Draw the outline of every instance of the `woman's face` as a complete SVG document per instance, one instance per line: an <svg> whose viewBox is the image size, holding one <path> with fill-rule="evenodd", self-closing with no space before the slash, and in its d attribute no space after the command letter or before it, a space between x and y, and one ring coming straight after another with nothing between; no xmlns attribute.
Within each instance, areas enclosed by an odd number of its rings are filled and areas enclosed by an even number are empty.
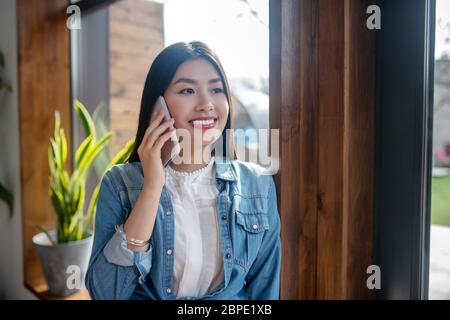
<svg viewBox="0 0 450 320"><path fill-rule="evenodd" d="M229 105L220 76L209 62L203 59L196 59L194 60L189 60L180 65L175 74L170 84L164 94L170 113L175 120L174 127L178 129L186 129L186 133L190 135L191 139L191 145L194 146L194 138L202 137L202 147L210 145L219 138L221 133L225 127L229 111Z"/></svg>

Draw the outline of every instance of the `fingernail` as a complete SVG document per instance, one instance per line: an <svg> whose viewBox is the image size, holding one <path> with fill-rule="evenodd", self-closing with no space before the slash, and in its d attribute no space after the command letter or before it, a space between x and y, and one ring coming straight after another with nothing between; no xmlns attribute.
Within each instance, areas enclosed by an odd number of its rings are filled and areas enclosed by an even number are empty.
<svg viewBox="0 0 450 320"><path fill-rule="evenodd" d="M157 111L153 112L153 116L155 116L157 112L155 112Z"/></svg>

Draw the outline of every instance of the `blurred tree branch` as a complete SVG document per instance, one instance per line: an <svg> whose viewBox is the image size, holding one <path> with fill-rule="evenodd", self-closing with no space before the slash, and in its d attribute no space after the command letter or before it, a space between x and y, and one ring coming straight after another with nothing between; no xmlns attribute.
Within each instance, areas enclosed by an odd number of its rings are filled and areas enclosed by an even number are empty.
<svg viewBox="0 0 450 320"><path fill-rule="evenodd" d="M238 1L242 2L248 7L249 11L257 20L259 22L263 25L268 28L268 26L261 18L259 14L252 6L249 2L248 0L240 0ZM236 17L238 18L242 16L242 14L240 14Z"/></svg>

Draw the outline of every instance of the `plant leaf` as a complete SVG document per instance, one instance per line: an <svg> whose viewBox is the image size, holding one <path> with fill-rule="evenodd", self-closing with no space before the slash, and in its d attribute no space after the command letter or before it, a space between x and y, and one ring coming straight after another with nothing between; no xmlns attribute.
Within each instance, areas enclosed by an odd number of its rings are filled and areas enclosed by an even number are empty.
<svg viewBox="0 0 450 320"><path fill-rule="evenodd" d="M135 138L133 138L128 141L126 145L122 150L118 152L111 162L110 162L106 168L104 173L103 174L113 166L117 164L123 163L127 160L133 149L135 142Z"/></svg>
<svg viewBox="0 0 450 320"><path fill-rule="evenodd" d="M95 210L96 210L99 193L101 182L99 182L95 188L91 197L89 205L88 210L86 217L86 225L87 227L91 224L90 223L94 217ZM95 218L93 221L95 222ZM95 228L95 224L93 227Z"/></svg>
<svg viewBox="0 0 450 320"><path fill-rule="evenodd" d="M110 131L101 138L82 160L78 169L82 177L86 177L87 174L90 168L92 163L105 146L107 142L108 142L112 135L112 132Z"/></svg>
<svg viewBox="0 0 450 320"><path fill-rule="evenodd" d="M79 218L80 218L80 212L78 212L73 216L71 218L70 223L67 231L69 234L70 235L74 231L76 226L77 226Z"/></svg>
<svg viewBox="0 0 450 320"><path fill-rule="evenodd" d="M107 129L103 131L99 130L101 126L105 127L105 121L102 119L106 119L106 105L103 101L98 104L93 113L92 118L96 127L98 134L100 135L104 134L107 130Z"/></svg>
<svg viewBox="0 0 450 320"><path fill-rule="evenodd" d="M55 212L59 217L63 216L65 212L63 202L64 204L64 200L61 193L53 188L50 188L50 194L52 202Z"/></svg>
<svg viewBox="0 0 450 320"><path fill-rule="evenodd" d="M105 120L103 119L107 119L106 106L104 102L100 102L95 109L92 117L97 131L97 136L102 136L108 132L109 130ZM97 177L101 177L102 174L111 158L110 145L107 145L102 151L95 160L93 164L95 173Z"/></svg>
<svg viewBox="0 0 450 320"><path fill-rule="evenodd" d="M60 138L60 159L62 167L62 171L65 167L66 160L67 156L67 143L66 138L64 134L64 131L61 127L60 130L60 134L59 132Z"/></svg>
<svg viewBox="0 0 450 320"><path fill-rule="evenodd" d="M86 136L90 136L91 134L95 139L96 135L96 131L94 123L89 113L82 103L76 99L75 104L75 108L82 122L86 135Z"/></svg>
<svg viewBox="0 0 450 320"><path fill-rule="evenodd" d="M79 168L80 164L90 147L93 142L93 137L94 136L90 135L81 143L76 152L76 168Z"/></svg>
<svg viewBox="0 0 450 320"><path fill-rule="evenodd" d="M56 169L57 171L61 170L62 165L60 161L59 152L59 147L55 140L53 138L49 139L51 140L52 154Z"/></svg>
<svg viewBox="0 0 450 320"><path fill-rule="evenodd" d="M54 138L56 143L59 144L59 133L61 121L60 120L60 115L59 111L55 111L55 121L54 134Z"/></svg>
<svg viewBox="0 0 450 320"><path fill-rule="evenodd" d="M79 187L78 194L77 198L74 199L75 207L74 206L75 211L73 212L77 212L82 211L85 199L85 189L84 184L80 184Z"/></svg>

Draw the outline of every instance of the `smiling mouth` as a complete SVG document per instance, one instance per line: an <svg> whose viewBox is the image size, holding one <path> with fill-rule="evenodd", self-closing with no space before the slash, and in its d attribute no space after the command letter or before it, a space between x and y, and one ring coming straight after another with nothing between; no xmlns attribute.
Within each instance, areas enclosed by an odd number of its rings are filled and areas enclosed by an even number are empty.
<svg viewBox="0 0 450 320"><path fill-rule="evenodd" d="M207 120L198 120L190 121L190 123L194 128L198 128L204 130L214 128L217 121L217 119L211 119Z"/></svg>

